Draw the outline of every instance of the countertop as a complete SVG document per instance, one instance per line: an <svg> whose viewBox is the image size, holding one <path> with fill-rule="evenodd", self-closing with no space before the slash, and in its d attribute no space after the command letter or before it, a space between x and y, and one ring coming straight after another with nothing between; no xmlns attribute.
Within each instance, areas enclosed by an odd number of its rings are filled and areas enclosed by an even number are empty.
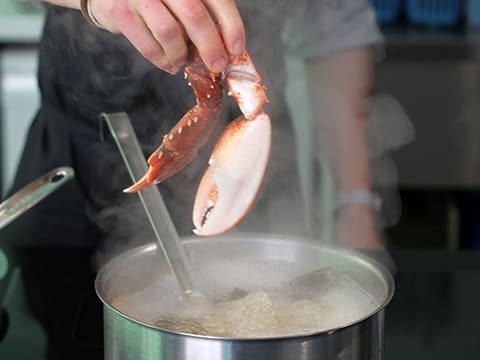
<svg viewBox="0 0 480 360"><path fill-rule="evenodd" d="M480 252L476 251L397 251L392 253L398 268L395 278L396 286L395 294L386 311L385 324L385 343L384 359L388 360L407 359L438 360L459 358L463 360L480 358Z"/></svg>

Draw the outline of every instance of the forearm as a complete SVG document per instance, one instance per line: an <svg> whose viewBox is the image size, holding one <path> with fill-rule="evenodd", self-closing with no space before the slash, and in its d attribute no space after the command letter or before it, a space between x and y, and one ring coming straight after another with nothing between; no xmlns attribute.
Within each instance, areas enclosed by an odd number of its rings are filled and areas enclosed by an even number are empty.
<svg viewBox="0 0 480 360"><path fill-rule="evenodd" d="M80 0L42 0L45 2L56 5L64 7L66 7L80 10Z"/></svg>
<svg viewBox="0 0 480 360"><path fill-rule="evenodd" d="M345 192L361 190L371 191L370 159L368 142L367 123L369 115L369 103L373 74L372 58L370 50L358 48L343 51L324 59L308 62L307 67L312 108L318 127L318 135L320 156L327 160L332 169L337 191ZM343 206L341 211L336 214L336 241L344 246L360 249L382 249L383 245L378 231L372 204L353 202L348 206Z"/></svg>
<svg viewBox="0 0 480 360"><path fill-rule="evenodd" d="M370 50L363 48L342 51L329 57L307 63L307 74L313 114L318 123L318 138L320 145L320 150L327 158L333 170L336 186L339 191L346 191L362 189L369 190L371 186L369 152L368 154L367 122L369 111L368 103L372 80L372 62Z"/></svg>

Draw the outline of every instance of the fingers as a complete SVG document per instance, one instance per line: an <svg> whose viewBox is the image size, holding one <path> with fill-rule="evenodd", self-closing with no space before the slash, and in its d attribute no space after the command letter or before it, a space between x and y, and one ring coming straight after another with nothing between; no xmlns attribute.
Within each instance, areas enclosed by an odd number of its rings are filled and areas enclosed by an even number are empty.
<svg viewBox="0 0 480 360"><path fill-rule="evenodd" d="M186 37L182 27L161 1L145 1L140 4L141 8L136 10L141 12L140 13L145 23L148 27L152 35L162 48L171 65L171 71L176 72L182 67L186 60L188 54L188 50Z"/></svg>
<svg viewBox="0 0 480 360"><path fill-rule="evenodd" d="M165 3L183 26L188 36L197 48L203 61L212 71L217 72L223 71L227 65L228 55L223 43L221 36L214 21L210 15L209 11L203 2L199 0L164 0Z"/></svg>
<svg viewBox="0 0 480 360"><path fill-rule="evenodd" d="M118 24L123 34L142 55L158 67L169 72L173 73L172 65L167 57L163 48L154 37L149 29L141 18L135 14L130 12L130 14L126 14L118 18Z"/></svg>
<svg viewBox="0 0 480 360"><path fill-rule="evenodd" d="M90 0L93 12L100 21L109 31L124 34L140 53L158 67L175 74L184 64L188 51L188 45L191 41L198 50L202 59L210 70L217 72L223 71L227 64L229 54L236 55L242 52L245 46L245 35L244 26L234 0Z"/></svg>
<svg viewBox="0 0 480 360"><path fill-rule="evenodd" d="M229 53L233 55L238 55L244 51L246 42L244 25L237 7L234 0L205 0L205 3L212 14L217 20L219 24L224 43Z"/></svg>

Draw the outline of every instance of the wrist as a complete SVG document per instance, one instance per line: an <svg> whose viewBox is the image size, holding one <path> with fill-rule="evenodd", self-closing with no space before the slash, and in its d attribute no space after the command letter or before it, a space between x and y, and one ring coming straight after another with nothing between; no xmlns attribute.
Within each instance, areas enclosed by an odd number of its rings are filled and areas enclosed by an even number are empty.
<svg viewBox="0 0 480 360"><path fill-rule="evenodd" d="M371 208L362 204L352 204L342 208L341 212L337 212L335 234L338 243L349 248L352 248L360 250L373 249L378 249L383 247L381 242L380 229L377 216Z"/></svg>
<svg viewBox="0 0 480 360"><path fill-rule="evenodd" d="M380 197L376 194L368 190L358 189L359 190L340 191L337 193L335 210L336 214L337 214L351 208L356 209L360 209L369 210L376 214L380 214L382 207L382 201Z"/></svg>

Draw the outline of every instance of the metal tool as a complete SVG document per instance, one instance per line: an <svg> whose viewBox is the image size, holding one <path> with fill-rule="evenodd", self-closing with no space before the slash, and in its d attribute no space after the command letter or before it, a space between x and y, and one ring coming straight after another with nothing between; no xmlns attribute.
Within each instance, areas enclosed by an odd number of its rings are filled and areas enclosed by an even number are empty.
<svg viewBox="0 0 480 360"><path fill-rule="evenodd" d="M69 167L61 167L53 170L40 177L1 203L0 204L0 230L19 216L35 205L74 177L74 170Z"/></svg>
<svg viewBox="0 0 480 360"><path fill-rule="evenodd" d="M28 316L27 299L22 279L20 268L16 266L11 267L4 252L0 248L0 358L10 358L14 353L18 357L26 356L36 358L34 354L42 354L46 351L47 337L43 329L32 316ZM69 167L59 167L47 173L20 190L0 204L0 230L62 186L74 177L74 170ZM29 344L28 350L23 350L18 347L18 343L23 341Z"/></svg>
<svg viewBox="0 0 480 360"><path fill-rule="evenodd" d="M159 190L156 186L151 186L137 192L154 232L156 238L163 252L171 270L176 277L186 299L190 300L200 294L194 283L190 261L183 247ZM105 140L105 125L112 136L120 152L132 181L135 182L147 172L147 164L128 116L126 113L103 113L100 115L101 125L101 137Z"/></svg>

